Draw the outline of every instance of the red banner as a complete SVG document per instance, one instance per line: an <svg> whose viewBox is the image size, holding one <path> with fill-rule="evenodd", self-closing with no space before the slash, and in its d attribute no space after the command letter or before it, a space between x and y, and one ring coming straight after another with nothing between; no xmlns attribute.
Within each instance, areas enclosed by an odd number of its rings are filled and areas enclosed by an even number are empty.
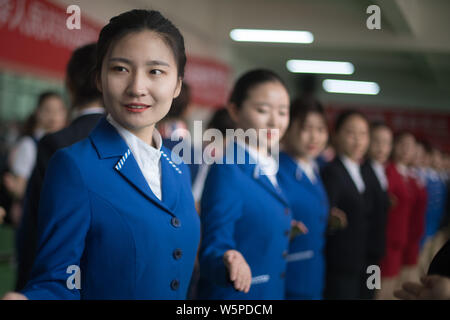
<svg viewBox="0 0 450 320"><path fill-rule="evenodd" d="M442 151L450 152L450 114L442 112L418 111L404 108L400 109L397 107L387 108L371 107L365 107L353 108L360 111L367 116L370 121L381 121L385 123L392 129L394 133L405 131L411 132L417 138L428 142ZM334 123L337 115L344 107L339 105L331 105L326 108L330 123Z"/></svg>
<svg viewBox="0 0 450 320"><path fill-rule="evenodd" d="M210 108L214 108L222 106L228 100L230 77L230 69L227 65L211 59L201 58L189 56L188 59L185 72L185 79L192 89L192 102Z"/></svg>
<svg viewBox="0 0 450 320"><path fill-rule="evenodd" d="M0 0L0 37L1 41L0 56L0 65L8 69L61 79L63 80L67 63L74 49L85 44L97 41L101 26L93 22L86 17L84 11L80 8L81 14L80 29L69 30L67 23L73 13L67 13L67 9L45 0ZM228 66L215 60L195 57L188 57L185 76L192 89L192 102L202 106L213 107L223 104L227 99L230 70Z"/></svg>
<svg viewBox="0 0 450 320"><path fill-rule="evenodd" d="M59 78L64 78L66 65L74 48L96 41L101 27L91 21L81 11L80 29L69 30L66 23L72 13L66 13L67 8L60 7L45 0L0 0L0 37L1 41L0 60L3 66L21 70L26 70Z"/></svg>

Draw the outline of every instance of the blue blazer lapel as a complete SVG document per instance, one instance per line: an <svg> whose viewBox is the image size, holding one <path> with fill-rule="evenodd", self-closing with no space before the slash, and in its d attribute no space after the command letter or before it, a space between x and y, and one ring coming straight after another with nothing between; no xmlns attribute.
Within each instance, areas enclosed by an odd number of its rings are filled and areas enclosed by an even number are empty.
<svg viewBox="0 0 450 320"><path fill-rule="evenodd" d="M283 165L287 165L289 174L294 175L296 180L301 184L308 188L319 195L322 198L326 197L325 191L321 181L319 172L315 172L317 178L316 183L312 183L311 181L299 165L295 161L293 158L286 153L284 153L279 156L282 157Z"/></svg>
<svg viewBox="0 0 450 320"><path fill-rule="evenodd" d="M119 159L115 164L113 169L123 177L126 181L132 185L145 197L159 207L173 215L174 201L168 201L172 205L167 205L156 197L151 190L136 161L133 155L123 139L112 125L103 117L90 136L100 158L102 159L113 158L115 157ZM168 170L163 168L162 162L161 160L162 172L162 200L166 196L170 198L169 192L164 191L165 185L165 177Z"/></svg>
<svg viewBox="0 0 450 320"><path fill-rule="evenodd" d="M284 196L280 187L279 186L275 187L266 175L260 174L259 169L254 165L253 164L254 169L253 170L253 178L266 189L270 192L287 206L289 205L288 201L287 200Z"/></svg>
<svg viewBox="0 0 450 320"><path fill-rule="evenodd" d="M247 150L245 150L245 158L239 160L245 162L243 163L237 161L237 156L238 152L237 149L242 147L237 145L237 143L234 143L234 160L238 165L246 174L246 175L250 176L268 191L272 194L283 203L288 206L288 201L284 196L282 192L280 187L275 187L271 182L266 175L261 174L260 170L258 169L257 165L251 163L249 154Z"/></svg>

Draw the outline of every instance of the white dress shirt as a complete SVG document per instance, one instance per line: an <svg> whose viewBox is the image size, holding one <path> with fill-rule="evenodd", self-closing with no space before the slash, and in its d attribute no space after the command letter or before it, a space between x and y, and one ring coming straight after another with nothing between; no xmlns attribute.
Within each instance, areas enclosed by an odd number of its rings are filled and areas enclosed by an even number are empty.
<svg viewBox="0 0 450 320"><path fill-rule="evenodd" d="M315 184L317 180L316 172L317 168L317 164L313 161L309 161L307 162L299 160L298 162L297 160L298 165L301 169L306 175L310 181L311 183Z"/></svg>
<svg viewBox="0 0 450 320"><path fill-rule="evenodd" d="M344 166L351 177L355 185L360 193L363 193L365 190L365 184L360 171L360 165L356 162L345 156L341 155L340 157Z"/></svg>
<svg viewBox="0 0 450 320"><path fill-rule="evenodd" d="M46 132L42 129L38 129L34 132L33 137L29 136L25 136L20 139L14 147L9 160L12 173L17 176L21 177L25 179L29 179L31 175L36 161L37 153L37 145L34 139L39 140L43 137Z"/></svg>
<svg viewBox="0 0 450 320"><path fill-rule="evenodd" d="M255 175L259 175L260 170L267 177L276 189L278 189L278 184L276 176L278 169L278 164L276 160L272 156L263 154L256 149L242 141L238 140L237 141L238 146L247 150L250 156L256 163L255 171Z"/></svg>
<svg viewBox="0 0 450 320"><path fill-rule="evenodd" d="M382 188L382 190L386 191L388 187L388 181L386 175L384 166L380 163L378 161L372 160L370 163L380 184Z"/></svg>
<svg viewBox="0 0 450 320"><path fill-rule="evenodd" d="M116 122L109 113L107 120L114 126L125 141L132 153L144 177L152 191L159 200L162 200L161 181L161 164L160 160L161 154L162 139L160 134L155 127L153 133L153 140L157 148L153 147L136 136Z"/></svg>

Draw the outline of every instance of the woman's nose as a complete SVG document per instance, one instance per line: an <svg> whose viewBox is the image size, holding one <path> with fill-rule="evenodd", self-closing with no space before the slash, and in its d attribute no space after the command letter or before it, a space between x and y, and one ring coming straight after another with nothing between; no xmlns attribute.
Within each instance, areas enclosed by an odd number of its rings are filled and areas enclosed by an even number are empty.
<svg viewBox="0 0 450 320"><path fill-rule="evenodd" d="M146 91L147 82L145 78L141 73L137 72L131 76L131 77L127 92L128 94L132 96L136 96L136 97L145 95Z"/></svg>

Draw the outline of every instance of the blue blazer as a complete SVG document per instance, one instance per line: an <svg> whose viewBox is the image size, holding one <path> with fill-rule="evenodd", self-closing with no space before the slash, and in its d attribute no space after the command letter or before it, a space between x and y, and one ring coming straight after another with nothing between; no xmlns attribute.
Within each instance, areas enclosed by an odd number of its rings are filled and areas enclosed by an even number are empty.
<svg viewBox="0 0 450 320"><path fill-rule="evenodd" d="M287 202L280 189L276 189L265 175L259 174L258 167L249 161L249 155L245 150L245 163L236 164L237 149L241 146L234 144L234 150L235 160L234 164L213 164L207 177L201 203L202 238L199 256L200 267L199 298L206 299L284 299L285 270L286 266L285 256L287 252L291 220L291 213ZM240 252L250 266L253 280L250 290L247 294L235 290L229 280L229 276L223 261L223 254L230 249L234 249Z"/></svg>
<svg viewBox="0 0 450 320"><path fill-rule="evenodd" d="M188 168L184 164L176 165L170 160L170 152L163 147L161 152L162 188L162 202L153 194L127 145L112 125L102 118L89 137L67 148L60 150L52 157L45 178L41 196L38 221L39 239L38 253L32 271L31 279L22 293L32 299L185 299L199 242L200 226L191 191ZM69 266L78 266L81 279L81 289L73 288L75 271Z"/></svg>
<svg viewBox="0 0 450 320"><path fill-rule="evenodd" d="M325 277L325 262L324 257L325 235L328 220L329 206L327 195L318 172L316 183L313 184L302 170L293 159L287 154L281 151L280 156L280 165L278 173L278 180L282 189L288 200L292 209L293 219L303 222L308 229L308 233L296 236L290 243L289 249L286 284L286 297L289 299L321 299L323 293Z"/></svg>

